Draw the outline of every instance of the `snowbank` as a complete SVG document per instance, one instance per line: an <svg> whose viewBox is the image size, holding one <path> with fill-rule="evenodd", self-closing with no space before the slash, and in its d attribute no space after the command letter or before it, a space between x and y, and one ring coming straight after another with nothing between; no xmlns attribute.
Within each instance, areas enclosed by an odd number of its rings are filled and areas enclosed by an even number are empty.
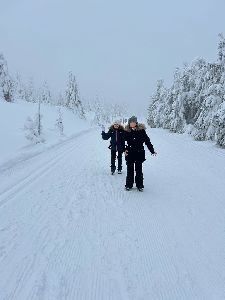
<svg viewBox="0 0 225 300"><path fill-rule="evenodd" d="M45 142L40 144L35 145L28 141L25 136L24 126L28 117L34 117L38 110L38 104L34 103L21 102L15 103L0 102L0 137L1 141L0 154L0 165L18 156L24 156L43 151L53 145L58 143L79 132L90 128L90 122L82 120L71 111L64 108L60 108L63 116L64 136L62 137L55 124L58 117L58 107L49 105L41 105L42 123Z"/></svg>

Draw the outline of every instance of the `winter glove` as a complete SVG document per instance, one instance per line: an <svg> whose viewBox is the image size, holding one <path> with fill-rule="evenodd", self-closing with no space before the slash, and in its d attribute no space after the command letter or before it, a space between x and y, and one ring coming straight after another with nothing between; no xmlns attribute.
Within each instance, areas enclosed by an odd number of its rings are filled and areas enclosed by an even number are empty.
<svg viewBox="0 0 225 300"><path fill-rule="evenodd" d="M156 156L158 154L155 152L150 154L153 156Z"/></svg>

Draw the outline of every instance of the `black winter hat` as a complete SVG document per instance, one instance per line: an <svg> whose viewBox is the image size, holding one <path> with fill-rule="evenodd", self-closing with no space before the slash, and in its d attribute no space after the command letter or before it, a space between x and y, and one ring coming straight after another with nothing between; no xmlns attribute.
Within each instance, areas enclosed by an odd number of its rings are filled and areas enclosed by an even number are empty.
<svg viewBox="0 0 225 300"><path fill-rule="evenodd" d="M137 117L135 116L133 116L128 119L128 123L129 125L132 121L133 122L137 123Z"/></svg>

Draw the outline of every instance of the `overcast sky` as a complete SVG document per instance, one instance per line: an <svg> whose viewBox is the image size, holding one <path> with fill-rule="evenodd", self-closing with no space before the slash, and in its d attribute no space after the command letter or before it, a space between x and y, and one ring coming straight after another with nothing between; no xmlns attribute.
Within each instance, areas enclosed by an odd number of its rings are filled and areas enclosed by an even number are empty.
<svg viewBox="0 0 225 300"><path fill-rule="evenodd" d="M217 51L218 33L225 32L225 0L193 0L183 1L179 0L161 1L141 0L137 1L125 0L0 0L0 50L6 57L11 72L18 72L26 79L33 76L35 82L40 83L46 79L51 87L56 90L64 89L68 71L72 71L77 77L81 94L85 98L93 98L97 95L113 102L129 102L134 113L146 107L149 97L154 90L157 79L163 78L169 84L175 68L183 65L183 62L191 62L194 58L201 56L209 60L215 60Z"/></svg>

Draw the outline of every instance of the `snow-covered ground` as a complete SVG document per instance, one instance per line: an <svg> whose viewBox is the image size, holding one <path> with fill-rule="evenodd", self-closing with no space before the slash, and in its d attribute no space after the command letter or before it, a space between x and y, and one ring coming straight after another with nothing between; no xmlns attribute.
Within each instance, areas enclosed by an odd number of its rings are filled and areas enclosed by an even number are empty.
<svg viewBox="0 0 225 300"><path fill-rule="evenodd" d="M110 152L107 148L108 142L101 140L100 132L95 129L86 130L82 129L79 133L32 157L0 167L0 300L17 299L21 300L44 299L98 299L134 299L159 300L203 299L216 300L225 299L225 244L224 240L225 218L225 151L205 142L195 142L188 136L172 134L159 129L147 130L159 156L153 157L147 152L147 160L144 164L144 177L145 189L142 194L134 189L128 192L124 190L125 178L125 167L122 175L110 176Z"/></svg>
<svg viewBox="0 0 225 300"><path fill-rule="evenodd" d="M62 137L56 126L56 120L58 117L58 107L50 105L41 105L41 109L43 132L45 142L34 146L31 142L26 139L24 127L28 117L34 118L38 111L38 104L25 102L11 103L0 101L0 138L1 142L0 153L0 165L6 161L23 159L38 153L77 133L90 128L90 123L80 119L68 109L61 108L64 130L64 136Z"/></svg>

